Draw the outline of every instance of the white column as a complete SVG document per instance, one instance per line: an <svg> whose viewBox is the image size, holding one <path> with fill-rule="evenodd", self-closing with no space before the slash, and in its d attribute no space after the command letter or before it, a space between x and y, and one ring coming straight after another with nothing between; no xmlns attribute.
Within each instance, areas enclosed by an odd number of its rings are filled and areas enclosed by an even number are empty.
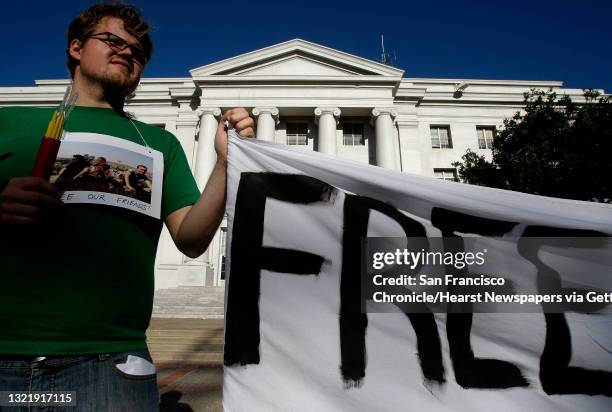
<svg viewBox="0 0 612 412"><path fill-rule="evenodd" d="M397 115L396 111L391 108L374 108L372 111L372 115L375 120L376 158L376 162L378 166L390 169L397 170L399 162L397 158L398 149L396 140L394 136L394 119Z"/></svg>
<svg viewBox="0 0 612 412"><path fill-rule="evenodd" d="M195 144L195 139L196 127L198 122L198 118L192 107L194 100L194 96L196 89L195 85L190 86L170 87L170 97L179 105L175 124L176 128L174 133L180 143L186 155L189 166L193 168L193 160Z"/></svg>
<svg viewBox="0 0 612 412"><path fill-rule="evenodd" d="M318 122L318 150L319 152L332 155L337 156L337 146L336 127L338 123L338 118L341 114L341 109L334 107L317 107L314 112L316 117L314 122Z"/></svg>
<svg viewBox="0 0 612 412"><path fill-rule="evenodd" d="M203 190L214 167L217 157L214 145L216 132L218 125L217 117L221 115L221 110L217 107L204 107L198 109L196 113L201 117L200 122L200 127L198 137L198 144L195 163L194 174L196 182L201 192Z"/></svg>
<svg viewBox="0 0 612 412"><path fill-rule="evenodd" d="M401 171L419 174L425 174L429 171L424 170L422 165L421 154L418 123L418 118L415 110L411 113L403 113L399 114L396 120L399 136L399 145L401 156Z"/></svg>
<svg viewBox="0 0 612 412"><path fill-rule="evenodd" d="M274 141L276 124L277 126L278 122L278 118L279 110L274 107L255 107L252 111L252 115L257 117L257 125L256 138L259 140Z"/></svg>

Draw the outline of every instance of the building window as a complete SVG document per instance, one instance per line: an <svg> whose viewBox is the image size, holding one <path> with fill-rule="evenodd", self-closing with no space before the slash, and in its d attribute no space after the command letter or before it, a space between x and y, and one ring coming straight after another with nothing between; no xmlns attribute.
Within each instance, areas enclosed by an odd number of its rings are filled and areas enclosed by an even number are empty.
<svg viewBox="0 0 612 412"><path fill-rule="evenodd" d="M287 145L307 145L308 127L307 123L287 123Z"/></svg>
<svg viewBox="0 0 612 412"><path fill-rule="evenodd" d="M227 232L227 228L226 227L222 228L221 227L220 236L221 236L220 241L221 262L220 269L220 277L219 275L220 280L225 280L226 272L226 250Z"/></svg>
<svg viewBox="0 0 612 412"><path fill-rule="evenodd" d="M492 145L495 134L495 127L491 127L477 126L476 130L477 130L478 143L479 149L492 149Z"/></svg>
<svg viewBox="0 0 612 412"><path fill-rule="evenodd" d="M343 144L346 146L352 146L365 145L364 138L363 127L363 123L343 123Z"/></svg>
<svg viewBox="0 0 612 412"><path fill-rule="evenodd" d="M432 148L452 148L452 143L450 134L450 130L449 126L430 126Z"/></svg>
<svg viewBox="0 0 612 412"><path fill-rule="evenodd" d="M434 169L434 177L441 180L450 181L458 181L456 169L452 168L448 169Z"/></svg>

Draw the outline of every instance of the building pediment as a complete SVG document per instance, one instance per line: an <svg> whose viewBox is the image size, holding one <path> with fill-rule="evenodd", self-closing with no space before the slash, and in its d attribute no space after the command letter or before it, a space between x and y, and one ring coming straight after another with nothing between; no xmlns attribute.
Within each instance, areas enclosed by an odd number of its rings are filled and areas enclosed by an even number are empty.
<svg viewBox="0 0 612 412"><path fill-rule="evenodd" d="M211 76L244 77L279 77L333 77L376 76L399 79L403 74L403 70L399 69L357 56L299 39L282 43L190 70L191 75L195 78L199 78Z"/></svg>
<svg viewBox="0 0 612 412"><path fill-rule="evenodd" d="M264 62L257 65L240 70L231 74L238 75L261 76L288 76L292 75L305 76L347 76L359 74L349 68L335 66L327 62L323 62L306 55L301 55L293 53L287 56L268 62Z"/></svg>

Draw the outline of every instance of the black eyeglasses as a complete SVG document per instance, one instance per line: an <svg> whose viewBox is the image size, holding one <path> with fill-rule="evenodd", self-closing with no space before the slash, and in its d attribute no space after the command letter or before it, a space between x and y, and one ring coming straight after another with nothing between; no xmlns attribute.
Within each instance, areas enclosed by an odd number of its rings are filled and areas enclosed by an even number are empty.
<svg viewBox="0 0 612 412"><path fill-rule="evenodd" d="M145 51L141 47L137 46L131 45L126 41L120 37L110 32L103 32L91 35L88 37L94 38L100 40L104 42L115 51L122 51L129 47L131 51L133 58L137 61L143 66L146 64L147 60Z"/></svg>

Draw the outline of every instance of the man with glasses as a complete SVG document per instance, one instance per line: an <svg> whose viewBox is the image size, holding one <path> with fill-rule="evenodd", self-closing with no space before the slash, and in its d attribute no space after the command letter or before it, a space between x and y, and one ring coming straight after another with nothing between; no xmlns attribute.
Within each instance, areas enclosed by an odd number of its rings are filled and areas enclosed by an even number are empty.
<svg viewBox="0 0 612 412"><path fill-rule="evenodd" d="M68 32L67 63L73 82L73 89L80 94L76 105L65 126L66 132L94 134L102 143L123 140L127 144L144 146L163 155L163 180L159 219L131 210L99 204L64 204L58 199L55 186L40 178L29 177L39 144L54 109L18 107L0 109L0 275L0 390L14 393L71 391L76 411L113 410L158 410L158 398L155 370L147 350L145 334L152 310L154 258L160 233L164 222L177 246L187 256L196 257L205 251L224 215L227 156L227 121L243 137L253 137L254 121L243 108L228 110L219 122L215 142L218 159L204 192L200 195L179 142L167 131L133 120L124 110L125 98L135 90L153 50L147 24L132 6L114 3L101 3L87 9L71 23ZM57 398L47 406L61 407L68 397ZM95 248L90 247L92 233L96 236Z"/></svg>

